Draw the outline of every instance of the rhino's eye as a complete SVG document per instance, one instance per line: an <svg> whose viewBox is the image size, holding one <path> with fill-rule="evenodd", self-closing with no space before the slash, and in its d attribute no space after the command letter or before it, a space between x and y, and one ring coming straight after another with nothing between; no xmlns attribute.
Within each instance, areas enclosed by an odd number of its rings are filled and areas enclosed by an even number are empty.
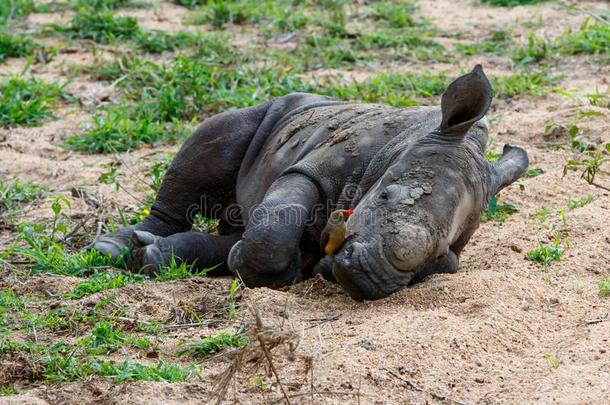
<svg viewBox="0 0 610 405"><path fill-rule="evenodd" d="M388 203L392 204L397 202L400 200L401 190L400 186L394 185L388 185L379 195L379 203Z"/></svg>

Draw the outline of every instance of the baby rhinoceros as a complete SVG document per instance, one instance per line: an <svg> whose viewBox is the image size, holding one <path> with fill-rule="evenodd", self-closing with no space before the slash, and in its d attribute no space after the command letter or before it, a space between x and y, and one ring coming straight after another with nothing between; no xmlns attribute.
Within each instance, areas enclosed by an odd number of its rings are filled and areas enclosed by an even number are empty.
<svg viewBox="0 0 610 405"><path fill-rule="evenodd" d="M205 121L183 145L168 170L149 216L140 223L100 237L92 244L93 248L116 257L127 251L131 269L153 274L174 256L179 262L193 263L200 268L217 266L213 272L219 275L238 274L249 287L265 286L277 288L297 282L317 272L339 283L356 300L383 298L433 273L457 272L460 253L479 225L480 215L493 195L519 178L528 167L528 157L523 149L506 144L501 158L493 164L484 159L488 133L485 116L492 100L492 89L481 67L477 65L472 71L451 83L442 96L440 107L391 108L383 105L346 102L312 94L294 93L250 108L218 114ZM320 246L320 239L331 213L339 209L351 210L339 240L335 237L329 257ZM215 234L192 231L193 218L199 214L220 220Z"/></svg>

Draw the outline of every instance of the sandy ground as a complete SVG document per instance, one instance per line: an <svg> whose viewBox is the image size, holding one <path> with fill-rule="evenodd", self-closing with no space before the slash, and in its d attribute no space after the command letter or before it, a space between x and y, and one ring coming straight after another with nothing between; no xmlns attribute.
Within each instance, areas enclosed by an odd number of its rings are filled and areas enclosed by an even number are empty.
<svg viewBox="0 0 610 405"><path fill-rule="evenodd" d="M483 223L462 255L459 274L433 276L420 284L380 301L356 303L336 286L316 278L279 292L264 288L245 291L239 318L227 328L254 321L249 307L260 310L263 321L295 346L281 345L273 351L274 366L292 403L460 403L577 403L598 404L610 402L610 299L598 296L597 281L604 275L610 275L610 192L587 184L574 172L562 177L563 164L574 155L572 151L543 148L545 124L574 122L575 108L588 103L584 94L595 91L608 93L608 67L592 64L585 57L564 59L552 71L565 77L557 86L576 91L574 99L553 93L545 97L522 97L494 104L490 117L497 150L506 142L527 148L532 166L543 168L544 175L523 179L502 192L502 200L520 209L503 223ZM60 108L58 118L39 127L0 130L0 175L47 184L51 192L69 195L71 187L80 186L118 206L136 203L131 198L97 182L102 164L118 159L133 171L141 173L152 161L178 149L171 145L119 155L89 156L66 152L57 144L86 124L98 94L111 90L83 78L70 85L76 96L91 99L91 109ZM230 355L203 362L203 379L174 384L132 381L119 386L97 376L86 381L40 385L19 395L0 398L0 403L20 404L101 403L200 403L210 401L213 380L231 364ZM422 11L445 35L460 30L467 41L485 38L491 30L509 28L519 37L530 31L523 24L541 18L545 24L536 31L552 38L568 27L579 27L586 15L558 7L553 1L539 6L495 9L478 6L467 0L422 1ZM135 320L169 320L175 308L220 305L230 279L195 279L171 283L129 286L118 291L118 299ZM226 403L274 403L284 401L278 382L268 369L245 363L227 387ZM143 26L177 31L186 10L163 3L163 10L125 11L141 18ZM545 267L524 259L525 252L553 239L560 231L566 251L563 260ZM510 59L477 57L462 59L458 65L417 65L413 70L443 70L452 76L478 62L483 62L490 73L510 71ZM219 330L212 327L173 330L158 344L158 357L171 361L180 340L192 340ZM20 290L58 294L71 289L78 279L41 275L19 283ZM609 110L593 106L607 115L580 119L579 126L591 140L610 141ZM62 54L51 64L37 67L37 76L65 80L61 68L88 58L89 49L72 54ZM590 195L594 201L583 208L567 211L567 199ZM2 73L19 71L25 62L15 58L0 66ZM544 206L549 207L549 219L543 224L531 215ZM392 66L383 64L354 70L351 74L366 74ZM578 2L579 8L608 9L606 2ZM107 291L73 302L78 307L108 295ZM28 220L47 214L44 204L28 213ZM138 197L144 194L141 184L124 182ZM599 175L598 183L610 188L610 178ZM89 209L83 204L75 202L73 214ZM28 20L33 24L44 21L44 16L34 15ZM11 233L0 233L0 243L8 243ZM566 208L566 223L559 220L558 211ZM549 355L560 363L555 369L548 360ZM262 379L263 385L252 385L256 375Z"/></svg>

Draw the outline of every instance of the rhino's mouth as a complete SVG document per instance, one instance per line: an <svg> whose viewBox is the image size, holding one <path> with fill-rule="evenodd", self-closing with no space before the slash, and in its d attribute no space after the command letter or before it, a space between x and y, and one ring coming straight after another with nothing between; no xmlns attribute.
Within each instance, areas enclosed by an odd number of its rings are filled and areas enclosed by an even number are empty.
<svg viewBox="0 0 610 405"><path fill-rule="evenodd" d="M377 237L365 243L361 241L347 241L335 258L333 265L333 274L335 278L354 300L373 300L383 298L407 286L412 274L406 274L395 267L386 257L384 253L381 238Z"/></svg>

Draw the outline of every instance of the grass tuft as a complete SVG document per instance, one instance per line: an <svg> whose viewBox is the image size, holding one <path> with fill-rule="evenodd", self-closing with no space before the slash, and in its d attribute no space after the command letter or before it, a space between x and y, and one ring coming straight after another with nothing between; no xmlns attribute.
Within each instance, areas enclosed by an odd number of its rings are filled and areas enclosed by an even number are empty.
<svg viewBox="0 0 610 405"><path fill-rule="evenodd" d="M71 299L79 299L85 296L112 289L119 288L132 284L142 282L146 279L142 276L137 274L128 274L121 272L104 272L102 273L95 274L87 280L76 285L74 289L66 294L67 297Z"/></svg>
<svg viewBox="0 0 610 405"><path fill-rule="evenodd" d="M55 118L51 112L53 106L59 99L72 100L72 98L63 90L63 86L53 83L47 83L41 80L34 78L23 79L16 77L11 77L0 84L0 126L9 127L20 125L29 126L34 126L39 124L44 120L48 118Z"/></svg>
<svg viewBox="0 0 610 405"><path fill-rule="evenodd" d="M571 210L583 207L587 205L593 201L593 197L591 196L583 196L585 197L575 198L576 199L569 198L568 201L567 205L569 210Z"/></svg>
<svg viewBox="0 0 610 405"><path fill-rule="evenodd" d="M219 352L224 348L228 347L235 348L240 348L244 346L249 342L248 338L239 334L232 334L224 332L214 336L207 336L199 342L189 344L182 350L178 352L178 356L182 356L188 354L194 357L206 357Z"/></svg>
<svg viewBox="0 0 610 405"><path fill-rule="evenodd" d="M552 246L548 246L540 243L538 247L526 253L526 260L535 261L541 263L545 266L549 265L552 261L560 261L564 252L562 247L560 247L560 240L559 235L555 240Z"/></svg>
<svg viewBox="0 0 610 405"><path fill-rule="evenodd" d="M18 178L11 181L4 181L0 180L0 221L13 222L16 211L19 207L25 203L34 201L42 197L44 193L44 187L36 183L21 183Z"/></svg>
<svg viewBox="0 0 610 405"><path fill-rule="evenodd" d="M0 62L13 57L23 57L32 55L37 48L41 48L42 47L27 36L15 35L0 32Z"/></svg>
<svg viewBox="0 0 610 405"><path fill-rule="evenodd" d="M548 1L549 0L480 0L481 3L499 7L514 7L524 5L533 5L541 3Z"/></svg>
<svg viewBox="0 0 610 405"><path fill-rule="evenodd" d="M497 222L503 222L511 215L519 211L514 205L508 204L498 204L499 195L494 195L490 200L488 204L487 210L482 213L480 219L480 223L485 223L490 221Z"/></svg>
<svg viewBox="0 0 610 405"><path fill-rule="evenodd" d="M598 283L599 292L599 296L603 297L607 297L610 296L610 277L605 276Z"/></svg>
<svg viewBox="0 0 610 405"><path fill-rule="evenodd" d="M0 3L0 26L7 25L12 19L24 17L31 13L36 11L36 5L34 0L2 0Z"/></svg>
<svg viewBox="0 0 610 405"><path fill-rule="evenodd" d="M116 16L110 11L100 11L96 12L82 11L75 14L69 25L65 27L55 24L50 27L57 32L62 33L71 38L90 39L97 42L104 43L112 42L118 40L128 40L134 38L141 32L137 20L132 17L120 17Z"/></svg>
<svg viewBox="0 0 610 405"><path fill-rule="evenodd" d="M181 124L164 123L152 118L152 114L139 114L134 116L130 106L119 106L109 109L105 114L97 114L93 116L92 126L81 134L72 136L67 138L64 145L67 149L95 154L96 153L106 153L123 152L140 147L145 144L151 145L163 141L175 141L186 136L185 128Z"/></svg>

